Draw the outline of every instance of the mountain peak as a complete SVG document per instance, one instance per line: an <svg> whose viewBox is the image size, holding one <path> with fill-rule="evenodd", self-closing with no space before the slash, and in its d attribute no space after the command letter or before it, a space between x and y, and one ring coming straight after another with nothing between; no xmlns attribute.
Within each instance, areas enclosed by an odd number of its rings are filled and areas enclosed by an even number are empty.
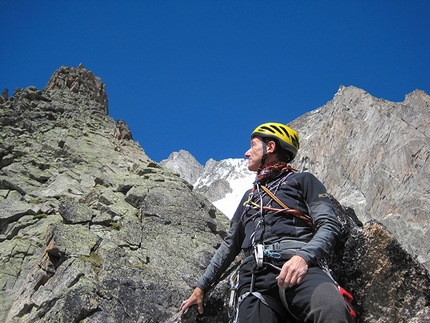
<svg viewBox="0 0 430 323"><path fill-rule="evenodd" d="M179 152L172 152L167 159L161 161L160 164L172 170L177 172L182 178L192 185L198 180L203 171L203 167L188 151L184 150L180 150Z"/></svg>
<svg viewBox="0 0 430 323"><path fill-rule="evenodd" d="M95 76L92 72L88 70L81 64L75 69L74 67L63 66L56 70L53 74L45 87L44 91L47 92L64 91L88 97L101 105L104 111L108 114L108 102L106 90L106 86L99 77Z"/></svg>
<svg viewBox="0 0 430 323"><path fill-rule="evenodd" d="M186 180L193 185L195 190L204 195L222 212L228 217L231 218L240 200L245 192L252 187L255 177L255 173L248 170L247 166L248 162L244 159L232 158L217 161L211 158L206 162L204 167L197 163L194 157L189 152L181 151L178 153L172 153L167 160L162 162L166 167L179 173L180 177Z"/></svg>

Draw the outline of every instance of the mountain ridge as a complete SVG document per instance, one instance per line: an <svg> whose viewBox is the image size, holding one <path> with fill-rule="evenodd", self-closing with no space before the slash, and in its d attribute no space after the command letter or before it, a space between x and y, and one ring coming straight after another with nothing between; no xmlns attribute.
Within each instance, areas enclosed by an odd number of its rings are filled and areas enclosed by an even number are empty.
<svg viewBox="0 0 430 323"><path fill-rule="evenodd" d="M430 219L430 193L426 179L430 177L429 163L430 131L427 125L430 124L430 98L424 91L416 90L406 95L403 102L396 103L373 97L364 90L354 87L341 86L333 99L325 105L305 114L288 124L298 131L301 139L301 147L292 166L301 171L310 171L320 178L330 192L343 204L353 209L362 222L375 219L382 222L399 240L408 251L417 255L419 261L429 268L430 264L430 243L424 242L430 233L428 223ZM216 167L228 162L227 159L205 166L205 179L197 179L196 183L205 182L200 188L198 183L196 189L207 196L216 205L222 205L221 211L231 217L242 195L251 184L237 189L236 198L224 206L222 199L232 191L227 176L220 176ZM235 176L239 178L242 171L246 177L252 178L252 174L240 168ZM206 193L211 190L216 190L216 200ZM403 185L401 190L396 189L395 185ZM224 185L214 185L223 180ZM211 177L216 179L212 186ZM366 138L366 132L372 135ZM398 159L392 161L392 156ZM342 141L335 140L343 137ZM243 159L236 159L238 163Z"/></svg>

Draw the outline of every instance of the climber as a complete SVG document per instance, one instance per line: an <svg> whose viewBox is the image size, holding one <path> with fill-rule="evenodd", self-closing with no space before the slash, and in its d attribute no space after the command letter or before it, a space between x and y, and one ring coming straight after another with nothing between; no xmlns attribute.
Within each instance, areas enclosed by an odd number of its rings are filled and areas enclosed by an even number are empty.
<svg viewBox="0 0 430 323"><path fill-rule="evenodd" d="M285 322L287 318L294 319L300 322L353 322L348 306L335 283L320 264L331 254L340 235L340 224L335 215L332 204L324 186L315 176L309 173L299 173L287 164L294 159L299 148L299 134L284 124L269 122L259 126L251 133L251 148L244 154L248 161L248 170L258 172L252 189L245 193L231 221L229 233L213 257L203 276L198 281L196 287L190 297L182 303L180 310L183 315L190 306L197 304L199 314L203 313L204 294L220 277L243 248L246 257L238 270L234 296L235 309L231 322Z"/></svg>

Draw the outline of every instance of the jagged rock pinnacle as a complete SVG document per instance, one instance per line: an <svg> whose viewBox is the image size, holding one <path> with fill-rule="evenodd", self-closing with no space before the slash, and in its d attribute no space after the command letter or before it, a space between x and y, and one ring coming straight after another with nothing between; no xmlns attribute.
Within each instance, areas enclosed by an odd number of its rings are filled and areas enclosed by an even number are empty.
<svg viewBox="0 0 430 323"><path fill-rule="evenodd" d="M67 90L73 93L87 96L101 105L106 113L108 115L108 100L106 92L106 87L99 77L95 76L92 72L88 70L81 64L75 69L71 67L62 66L58 70L54 72L51 78L43 91L54 91L59 90L63 91Z"/></svg>

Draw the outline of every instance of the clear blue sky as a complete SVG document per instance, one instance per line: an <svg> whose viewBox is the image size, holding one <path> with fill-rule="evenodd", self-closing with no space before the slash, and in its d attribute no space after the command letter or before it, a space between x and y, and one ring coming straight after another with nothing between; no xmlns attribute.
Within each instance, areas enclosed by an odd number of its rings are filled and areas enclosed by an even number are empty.
<svg viewBox="0 0 430 323"><path fill-rule="evenodd" d="M233 157L242 157L249 144L249 135L258 124L269 121L289 122L307 112L320 107L332 99L340 85L360 87L376 97L398 102L414 89L421 89L430 94L430 0L272 1L204 1L118 1L56 1L2 0L0 14L0 91L7 87L11 96L17 87L23 88L32 85L42 90L55 70L64 65L76 67L81 63L106 83L110 117L124 119L130 126L134 137L152 160L159 161L168 157L170 153L182 149L189 150L203 165L210 157L217 160Z"/></svg>

